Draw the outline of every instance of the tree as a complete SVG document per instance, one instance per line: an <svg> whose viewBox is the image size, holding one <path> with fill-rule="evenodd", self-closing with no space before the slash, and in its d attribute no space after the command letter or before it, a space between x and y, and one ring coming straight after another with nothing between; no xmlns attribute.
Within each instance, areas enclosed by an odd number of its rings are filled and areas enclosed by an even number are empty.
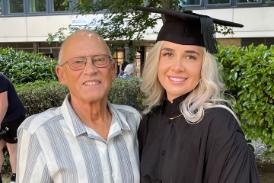
<svg viewBox="0 0 274 183"><path fill-rule="evenodd" d="M87 28L91 27L104 38L111 40L123 39L124 40L140 39L145 31L146 30L155 26L157 22L157 20L161 18L160 16L153 17L149 17L149 14L138 11L134 11L133 7L137 6L141 6L148 3L148 1L134 0L129 0L125 1L121 0L101 0L94 2L90 0L80 0L75 6L74 10L79 12L81 15L88 14L103 14L99 20L91 20L92 23L96 22L97 25L94 29L93 25L87 25L83 28ZM53 34L49 34L48 42L52 41L55 39L62 41L64 38L65 31L73 32L78 29L84 27L76 27L71 25L67 28L61 27L57 32ZM174 0L149 0L149 5L154 7L158 6L170 8Z"/></svg>
<svg viewBox="0 0 274 183"><path fill-rule="evenodd" d="M161 15L155 15L153 16L148 13L134 10L134 7L138 6L142 6L159 7L167 9L173 9L178 11L182 11L185 9L180 5L182 4L181 0L126 0L128 1L120 0L98 0L94 2L91 0L79 0L76 4L74 10L79 12L81 15L88 14L99 14L103 15L99 19L93 20L91 24L96 24L96 26L92 25L87 25L83 28L88 28L93 27L93 29L103 37L109 40L136 40L140 39L147 29L153 29L157 23L157 20L162 19ZM60 28L57 32L53 34L49 34L48 42L55 40L53 39L57 39L60 41L65 38L64 33L66 31L73 32L78 29L84 27L76 27L71 25L67 28ZM220 32L224 34L232 33L232 29L225 27L221 27L216 27L216 32Z"/></svg>

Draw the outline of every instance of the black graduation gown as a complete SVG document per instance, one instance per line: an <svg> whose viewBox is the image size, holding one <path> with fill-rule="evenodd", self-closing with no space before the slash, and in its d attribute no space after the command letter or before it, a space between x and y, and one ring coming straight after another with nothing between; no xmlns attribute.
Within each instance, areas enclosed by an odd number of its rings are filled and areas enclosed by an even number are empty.
<svg viewBox="0 0 274 183"><path fill-rule="evenodd" d="M254 156L248 147L243 133L236 120L228 110L221 108L213 108L205 110L204 118L200 123L193 125L188 124L183 116L175 117L180 115L179 108L179 104L183 97L178 97L172 104L165 100L162 105L155 108L142 119L138 133L140 149L141 169L141 183L154 183L158 182L167 183L255 183L259 182ZM169 117L174 117L176 118L170 121Z"/></svg>

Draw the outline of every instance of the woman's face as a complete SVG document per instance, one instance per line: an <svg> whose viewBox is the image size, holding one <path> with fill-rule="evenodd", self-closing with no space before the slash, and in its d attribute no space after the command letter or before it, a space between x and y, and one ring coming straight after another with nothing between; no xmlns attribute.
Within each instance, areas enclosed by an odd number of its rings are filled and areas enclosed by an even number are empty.
<svg viewBox="0 0 274 183"><path fill-rule="evenodd" d="M199 82L201 75L201 71L203 60L203 48L199 46L189 45L184 45L172 43L173 42L164 41L161 49L160 54L158 69L158 79L162 86L166 91L167 96L168 100L172 102L174 99L191 91L196 87Z"/></svg>

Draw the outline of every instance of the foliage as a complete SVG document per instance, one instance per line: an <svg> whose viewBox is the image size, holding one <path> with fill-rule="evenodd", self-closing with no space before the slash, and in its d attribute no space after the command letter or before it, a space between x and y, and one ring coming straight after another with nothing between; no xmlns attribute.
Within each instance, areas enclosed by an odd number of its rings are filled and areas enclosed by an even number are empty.
<svg viewBox="0 0 274 183"><path fill-rule="evenodd" d="M274 45L269 48L263 45L256 46L250 45L250 46L241 48L236 46L232 47L220 48L217 57L223 66L223 72L226 85L230 92L232 93L236 100L234 108L238 114L244 130L247 135L252 138L261 138L264 143L270 145L273 151L274 149L274 84Z"/></svg>
<svg viewBox="0 0 274 183"><path fill-rule="evenodd" d="M61 41L65 38L66 33L71 33L78 29L84 28L87 29L93 29L100 35L104 38L110 40L115 40L119 39L126 40L137 40L141 39L146 30L152 29L158 24L157 20L162 19L161 15L149 15L149 13L140 11L136 11L133 9L137 6L159 7L167 9L173 9L179 11L183 11L187 8L183 4L181 0L129 0L125 1L121 0L115 0L111 1L107 0L102 0L94 2L86 0L83 0L76 3L75 11L77 11L81 14L97 14L96 19L95 17L91 18L90 24L80 27L76 27L71 25L67 28L62 27L55 33L50 33L48 37L49 42L56 40ZM224 26L216 26L215 29L216 32L224 34L229 34L233 33L232 29L228 27ZM103 16L98 16L99 14L103 14Z"/></svg>
<svg viewBox="0 0 274 183"><path fill-rule="evenodd" d="M76 30L78 29L73 29L69 27L70 28L60 27L57 32L53 33L49 33L48 36L47 41L49 44L53 42L53 41L57 39L59 43L60 42L61 43L66 37L66 32L68 29L69 33L70 34Z"/></svg>
<svg viewBox="0 0 274 183"><path fill-rule="evenodd" d="M91 18L90 24L80 27L76 27L72 25L66 28L62 27L56 32L48 34L48 41L51 42L55 40L62 41L65 37L66 33L71 33L78 29L84 28L87 29L93 29L104 38L109 40L122 39L129 40L142 38L141 37L147 28L152 28L156 25L156 21L160 17L154 18L149 18L148 13L144 13L130 10L133 7L137 5L142 5L141 1L130 0L128 1L117 0L113 1L103 0L101 1L96 1L96 3L89 1L79 1L76 5L75 10L82 14L97 14L97 17ZM104 14L98 19L98 13ZM94 24L97 25L94 28Z"/></svg>
<svg viewBox="0 0 274 183"><path fill-rule="evenodd" d="M1 48L0 51L0 71L2 72L10 78L13 83L23 83L32 82L36 80L52 80L56 79L54 68L57 62L56 61L49 58L40 54L30 53L22 51L18 51L12 48Z"/></svg>
<svg viewBox="0 0 274 183"><path fill-rule="evenodd" d="M61 105L67 93L67 89L59 84L57 81L34 81L36 82L17 85L16 84L16 89L19 96L22 102L26 108L27 110L27 115L35 114L43 111L47 109L52 107L56 107Z"/></svg>
<svg viewBox="0 0 274 183"><path fill-rule="evenodd" d="M6 147L4 147L3 152L4 161L2 167L1 173L2 175L6 175L10 173L11 172L11 168L9 160L9 156L8 151Z"/></svg>
<svg viewBox="0 0 274 183"><path fill-rule="evenodd" d="M35 81L37 82L22 84L17 84L16 87L17 92L22 102L26 108L28 116L34 114L41 112L47 109L52 107L56 107L61 105L68 91L65 87L61 85L56 81ZM114 103L119 104L125 104L130 105L140 110L142 107L142 97L141 93L139 89L139 79L135 78L130 79L126 80L117 78L113 83L109 96L109 100Z"/></svg>
<svg viewBox="0 0 274 183"><path fill-rule="evenodd" d="M113 82L109 97L110 101L117 104L124 104L132 106L139 110L142 110L144 107L142 102L143 100L143 96L140 90L139 86L140 80L137 78L135 78L127 79L118 78Z"/></svg>

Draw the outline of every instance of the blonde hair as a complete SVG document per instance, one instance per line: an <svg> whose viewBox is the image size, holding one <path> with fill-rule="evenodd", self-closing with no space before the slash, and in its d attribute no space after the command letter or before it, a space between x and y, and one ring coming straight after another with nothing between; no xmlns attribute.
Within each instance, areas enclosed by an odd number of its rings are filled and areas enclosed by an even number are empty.
<svg viewBox="0 0 274 183"><path fill-rule="evenodd" d="M65 46L67 41L73 37L78 34L86 34L90 37L93 36L100 40L105 46L109 55L111 56L111 52L110 49L104 39L94 31L87 29L79 29L81 30L77 30L67 37L63 42L60 48L59 54L58 57L58 64L61 64L61 62L64 46Z"/></svg>
<svg viewBox="0 0 274 183"><path fill-rule="evenodd" d="M200 80L198 84L187 96L180 104L180 109L182 114L185 118L188 123L193 124L199 123L203 118L205 109L216 107L224 108L231 112L236 119L238 119L231 109L225 105L223 105L228 103L228 101L224 99L223 95L224 89L224 85L222 81L218 71L218 67L214 56L207 52L204 48L203 62L201 72L201 76ZM160 104L163 99L164 94L165 90L161 85L157 77L159 60L161 48L163 43L159 40L153 47L148 54L147 59L145 63L143 72L142 76L143 80L141 86L141 91L143 91L146 97L144 102L147 107L144 111L144 113L148 113L152 108Z"/></svg>
<svg viewBox="0 0 274 183"><path fill-rule="evenodd" d="M163 42L159 41L152 47L148 54L143 69L142 76L141 91L145 94L145 98L146 97L144 102L147 107L144 112L146 113L150 111L153 107L159 105L161 100L162 100L164 92L164 89L160 83L158 79L157 72L158 74L158 66L161 48L162 47L162 43Z"/></svg>

